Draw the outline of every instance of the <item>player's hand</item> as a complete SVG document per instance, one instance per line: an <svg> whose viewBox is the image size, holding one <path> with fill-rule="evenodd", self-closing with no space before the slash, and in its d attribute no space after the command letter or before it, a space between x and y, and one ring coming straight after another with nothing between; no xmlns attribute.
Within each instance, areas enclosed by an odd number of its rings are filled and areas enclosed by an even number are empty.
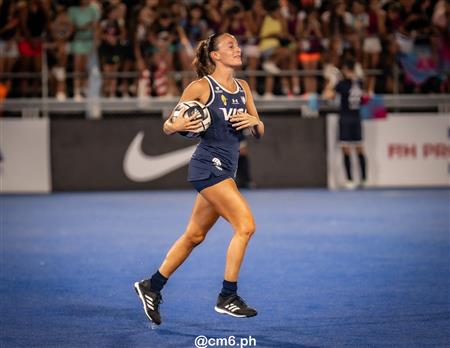
<svg viewBox="0 0 450 348"><path fill-rule="evenodd" d="M199 128L201 124L201 120L199 119L196 120L196 115L190 116L192 117L186 118L184 116L184 111L174 120L176 121L172 122L172 126L175 132L193 131Z"/></svg>
<svg viewBox="0 0 450 348"><path fill-rule="evenodd" d="M238 130L240 130L251 127L256 126L260 124L260 120L258 118L247 113L239 113L229 118L230 122L232 122L232 126Z"/></svg>

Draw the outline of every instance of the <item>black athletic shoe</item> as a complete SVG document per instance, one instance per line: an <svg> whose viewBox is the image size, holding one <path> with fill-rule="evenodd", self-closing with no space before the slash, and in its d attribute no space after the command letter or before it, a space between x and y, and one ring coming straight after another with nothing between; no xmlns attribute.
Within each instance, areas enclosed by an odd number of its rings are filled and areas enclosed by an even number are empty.
<svg viewBox="0 0 450 348"><path fill-rule="evenodd" d="M136 292L143 303L144 311L147 316L151 321L157 325L161 325L161 317L159 311L159 304L162 303L162 297L160 293L150 291L150 280L143 280L140 282L135 282L134 287Z"/></svg>
<svg viewBox="0 0 450 348"><path fill-rule="evenodd" d="M227 297L223 297L219 294L216 306L215 307L215 311L222 314L225 314L236 317L252 317L257 315L257 311L246 304L243 299L236 294L235 295L231 295Z"/></svg>

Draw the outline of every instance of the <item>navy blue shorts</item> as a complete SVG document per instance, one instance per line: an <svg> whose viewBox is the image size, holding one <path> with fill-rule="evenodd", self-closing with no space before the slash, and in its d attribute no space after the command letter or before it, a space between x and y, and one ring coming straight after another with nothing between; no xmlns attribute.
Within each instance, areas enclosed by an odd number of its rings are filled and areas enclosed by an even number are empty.
<svg viewBox="0 0 450 348"><path fill-rule="evenodd" d="M217 176L211 174L207 179L192 181L190 181L194 188L199 192L206 188L214 185L220 182L229 178L231 178L232 177L227 175Z"/></svg>
<svg viewBox="0 0 450 348"><path fill-rule="evenodd" d="M342 142L362 142L362 131L361 120L358 118L353 119L351 118L349 119L341 118L339 122L339 140Z"/></svg>

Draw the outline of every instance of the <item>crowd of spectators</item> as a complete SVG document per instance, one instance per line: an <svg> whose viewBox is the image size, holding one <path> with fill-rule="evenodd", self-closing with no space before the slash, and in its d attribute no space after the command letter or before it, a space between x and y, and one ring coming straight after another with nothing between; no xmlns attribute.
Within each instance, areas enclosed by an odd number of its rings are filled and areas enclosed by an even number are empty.
<svg viewBox="0 0 450 348"><path fill-rule="evenodd" d="M11 97L41 96L43 63L49 71L49 95L61 100L71 97L82 101L86 96L90 65L98 59L102 75L101 94L106 97L126 97L139 95L166 96L178 95L193 78L191 64L197 43L214 32L230 32L240 43L247 80L255 93L268 97L275 95L300 95L304 93L320 93L326 84L337 79L341 58L349 55L356 59L368 93L448 93L450 88L449 78L450 64L450 5L448 0L328 0L248 0L244 1L226 0L185 1L163 0L1 0L0 5L0 92ZM13 73L34 73L21 78L12 78ZM266 74L250 74L259 70Z"/></svg>

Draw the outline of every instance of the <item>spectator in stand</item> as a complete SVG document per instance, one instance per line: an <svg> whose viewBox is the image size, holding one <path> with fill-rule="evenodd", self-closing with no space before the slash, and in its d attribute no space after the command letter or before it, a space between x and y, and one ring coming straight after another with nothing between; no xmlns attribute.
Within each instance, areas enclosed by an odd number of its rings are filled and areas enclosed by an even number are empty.
<svg viewBox="0 0 450 348"><path fill-rule="evenodd" d="M156 10L144 1L143 5L137 10L137 20L136 31L134 35L135 39L134 53L136 57L137 63L137 67L140 72L144 71L147 67L146 58L148 58L144 49L143 51L143 46L147 46L148 32L150 27L156 19Z"/></svg>
<svg viewBox="0 0 450 348"><path fill-rule="evenodd" d="M124 73L131 73L135 70L134 41L134 34L136 30L136 18L137 14L132 11L133 7L133 1L127 0L109 0L103 11L109 10L113 13L110 15L124 25L121 25L121 34L119 43L120 49L120 63L118 69L119 72ZM119 86L118 91L123 98L128 98L130 94L135 94L136 90L136 87L133 83L133 78L121 77L118 80Z"/></svg>
<svg viewBox="0 0 450 348"><path fill-rule="evenodd" d="M123 55L122 50L123 48L121 44L125 39L126 35L125 23L123 17L125 13L120 7L120 1L116 1L116 3L110 3L110 6L103 10L104 18L100 23L100 31L101 43L99 48L101 65L103 73L103 95L112 98L116 97L117 81L117 77L112 75L117 73L122 60Z"/></svg>
<svg viewBox="0 0 450 348"><path fill-rule="evenodd" d="M18 57L17 38L19 22L16 5L13 0L4 0L0 5L0 75L12 73L14 65ZM0 87L1 91L0 101L7 96L11 88L11 80L9 77L5 78L0 78Z"/></svg>
<svg viewBox="0 0 450 348"><path fill-rule="evenodd" d="M379 0L370 0L367 8L368 18L368 23L363 41L363 61L365 69L375 69L379 68L380 56L382 49L381 41L384 37L386 32L385 29L385 13L380 6ZM369 94L375 94L376 76L369 74L368 73L366 81L366 87Z"/></svg>
<svg viewBox="0 0 450 348"><path fill-rule="evenodd" d="M385 23L386 33L392 36L394 34L399 31L400 27L402 26L403 22L401 11L402 8L400 4L396 2L391 2L384 6L386 11L386 16Z"/></svg>
<svg viewBox="0 0 450 348"><path fill-rule="evenodd" d="M182 25L188 21L188 8L183 2L173 2L170 8L173 22L177 24L177 34L175 50L175 56L176 56L174 69L181 70L187 72L181 76L181 85L182 89L186 88L192 81L193 75L188 73L192 70L192 63L195 54L194 50L195 48L191 44Z"/></svg>
<svg viewBox="0 0 450 348"><path fill-rule="evenodd" d="M236 5L236 0L221 0L220 3L220 12L223 19L224 14L230 9Z"/></svg>
<svg viewBox="0 0 450 348"><path fill-rule="evenodd" d="M342 53L344 48L349 46L347 38L350 31L349 28L352 22L352 15L346 11L345 2L341 0L336 0L331 4L331 9L326 11L321 15L322 25L322 31L327 40L323 40L324 45L329 51L329 47L334 47L339 55Z"/></svg>
<svg viewBox="0 0 450 348"><path fill-rule="evenodd" d="M187 20L188 12L188 8L185 2L179 1L171 1L169 9L172 15L173 19L175 23L181 23L186 21Z"/></svg>
<svg viewBox="0 0 450 348"><path fill-rule="evenodd" d="M394 93L394 81L395 77L394 70L395 72L397 62L396 61L397 46L395 40L385 40L383 44L382 58L379 63L378 68L381 69L382 73L381 75L377 76L377 78L380 82L380 93Z"/></svg>
<svg viewBox="0 0 450 348"><path fill-rule="evenodd" d="M223 18L221 27L219 32L227 32L234 36L238 42L241 48L245 44L247 39L251 34L250 29L245 21L244 10L242 6L237 3L234 7L228 9Z"/></svg>
<svg viewBox="0 0 450 348"><path fill-rule="evenodd" d="M181 29L179 32L180 39L182 39L183 46L182 47L183 49L187 49L189 53L187 61L182 60L183 64L183 68L187 70L192 70L192 61L194 57L194 49L198 46L199 42L207 37L208 33L208 23L205 19L204 11L201 5L197 4L194 4L188 7L187 17L185 21L181 22ZM183 82L183 86L185 86L193 80L193 76L189 76L189 79ZM187 41L184 41L186 37ZM188 76L185 76L186 79Z"/></svg>
<svg viewBox="0 0 450 348"><path fill-rule="evenodd" d="M347 35L349 46L353 48L355 51L356 58L358 61L362 61L362 43L367 29L369 25L369 16L366 10L366 6L364 0L357 0L352 2L351 9L351 21L348 27L349 31Z"/></svg>
<svg viewBox="0 0 450 348"><path fill-rule="evenodd" d="M153 47L149 33L151 25L156 21L156 9L152 7L152 1L142 0L141 5L136 8L137 18L136 31L134 34L134 54L136 57L136 66L139 72L139 78L138 78L136 94L139 98L144 98L150 96L152 92L151 79L150 73Z"/></svg>
<svg viewBox="0 0 450 348"><path fill-rule="evenodd" d="M254 27L252 27L251 16L248 16L240 4L236 2L236 5L228 10L224 17L222 26L220 32L227 32L234 36L238 42L242 50L243 62L246 66L246 69L253 70L257 70L259 63L259 57L260 53L258 47L255 43L255 38L253 33ZM254 92L256 89L256 80L254 76L250 80L250 86Z"/></svg>
<svg viewBox="0 0 450 348"><path fill-rule="evenodd" d="M291 47L293 43L289 35L287 28L287 24L280 11L278 1L271 1L265 4L267 12L260 29L259 42L259 47L261 51L261 56L263 60L262 66L265 71L271 75L267 76L265 80L265 88L264 97L273 97L274 79L273 75L279 74L282 69L288 69L292 54ZM289 94L289 77L281 77L283 94Z"/></svg>
<svg viewBox="0 0 450 348"><path fill-rule="evenodd" d="M88 59L93 52L97 45L98 39L98 22L100 18L100 13L96 4L91 4L91 1L87 0L79 0L78 5L70 7L68 11L68 15L74 26L74 33L73 40L71 44L71 52L74 58L74 71L75 75L74 80L74 98L76 101L80 101L84 99L86 85L87 69Z"/></svg>
<svg viewBox="0 0 450 348"><path fill-rule="evenodd" d="M318 10L312 6L306 8L298 13L297 32L297 36L300 40L300 51L298 58L304 70L317 70L321 60L322 42L323 35L318 16ZM317 76L305 76L304 79L305 93L317 93ZM333 53L333 49L330 47L330 53Z"/></svg>
<svg viewBox="0 0 450 348"><path fill-rule="evenodd" d="M182 23L182 26L190 43L192 47L197 47L199 42L207 37L208 27L207 21L203 19L204 15L202 6L196 4L192 4L188 9L188 15L186 21Z"/></svg>
<svg viewBox="0 0 450 348"><path fill-rule="evenodd" d="M151 26L147 34L146 55L151 60L147 61L149 69L154 72L152 85L154 94L158 96L171 96L180 94L173 76L169 74L174 68L174 59L177 51L180 47L179 25L173 22L169 9L161 9L156 16L156 20Z"/></svg>
<svg viewBox="0 0 450 348"><path fill-rule="evenodd" d="M298 25L297 7L290 1L284 0L279 2L281 6L280 11L282 15L286 22L287 27L288 37L290 43L288 46L290 52L288 60L288 69L293 71L297 71L299 67L298 60L298 51L299 49L297 37L297 23ZM301 91L300 84L300 78L297 74L292 74L290 81L291 85L289 90L284 93L291 96L294 95L299 95Z"/></svg>
<svg viewBox="0 0 450 348"><path fill-rule="evenodd" d="M58 101L62 101L66 100L66 68L68 59L69 47L69 43L68 43L73 32L73 26L68 15L66 7L60 4L56 4L56 14L50 25L50 37L51 43L49 43L49 55L54 60L55 64L51 70L56 83L56 89L55 96Z"/></svg>
<svg viewBox="0 0 450 348"><path fill-rule="evenodd" d="M247 71L248 70L258 70L260 67L260 60L261 54L259 46L259 34L262 23L266 14L266 12L263 6L262 0L255 0L248 4L248 9L245 9L245 21L249 29L251 34L248 38L243 52ZM255 75L249 74L248 81L253 94L257 94L257 79Z"/></svg>
<svg viewBox="0 0 450 348"><path fill-rule="evenodd" d="M396 2L388 2L383 5L382 8L386 13L384 23L385 31L385 35L382 41L382 51L383 59L380 60L379 66L383 71L383 75L380 77L383 81L383 88L386 93L393 93L395 86L395 80L394 71L396 68L396 56L398 49L396 38L397 34L403 24L403 20L401 17L401 5Z"/></svg>
<svg viewBox="0 0 450 348"><path fill-rule="evenodd" d="M435 36L437 52L439 58L438 65L442 81L440 89L441 93L450 93L450 2L445 0L439 0L436 5L431 19L435 29Z"/></svg>
<svg viewBox="0 0 450 348"><path fill-rule="evenodd" d="M368 74L364 85L370 95L378 91L392 92L394 88L396 60L400 63L400 77L408 77L397 86L400 92L427 92L450 91L448 74L450 66L449 0L443 0L345 0L207 0L203 1L113 0L0 0L0 73L11 73L20 52L19 71L40 73L42 69L42 44L49 48L49 62L52 74L50 88L59 101L66 98L65 73L68 52L64 49L69 31L68 16L74 28L69 52L74 54L74 96L76 100L83 100L88 58L95 51L100 32L98 22L101 16L103 33L100 51L104 74L120 71L126 73L150 69L157 74L153 94L158 95L166 89L166 95L176 94L179 87L185 88L190 81L192 54L198 42L212 32L228 31L233 33L240 42L246 72L261 68L269 74L264 83L264 96L273 96L275 82L274 77L283 70L298 70L300 64L305 71L319 69L322 60L327 85L333 78L339 58L346 49L354 50L357 61L362 61L365 69L382 69L384 73L376 77ZM104 89L107 96L119 95L126 97L137 92L133 78L105 78ZM282 94L299 94L300 80L295 73L290 76L280 78ZM40 78L20 80L20 96L39 95ZM303 81L306 93L318 91L318 79L308 74ZM2 76L0 94L5 95L17 86ZM155 30L165 21L171 22L168 35ZM249 83L254 93L257 88L257 78L249 73ZM170 75L178 70L187 71L179 84L179 74L175 73L176 81ZM61 4L74 4L65 15ZM164 18L156 18L156 12L169 14ZM165 57L168 61L160 62L154 57ZM144 46L151 50L142 56ZM47 28L50 34L45 37ZM279 94L278 83L275 89Z"/></svg>
<svg viewBox="0 0 450 348"><path fill-rule="evenodd" d="M211 31L215 33L219 32L220 28L221 28L223 19L223 15L220 11L220 0L206 0L204 6L203 4L204 11L208 25L208 27Z"/></svg>
<svg viewBox="0 0 450 348"><path fill-rule="evenodd" d="M21 61L20 68L22 72L31 72L40 74L42 70L42 58L43 42L49 19L49 5L47 1L43 0L31 0L29 1L17 1L17 7L19 11L21 39L18 46L21 57ZM41 82L39 78L33 78L31 83L26 79L21 79L21 84L22 96L29 97L31 96L36 97L40 96L40 88Z"/></svg>
<svg viewBox="0 0 450 348"><path fill-rule="evenodd" d="M404 91L408 93L421 93L438 92L439 86L437 67L437 58L431 39L431 30L430 19L426 13L429 11L425 10L427 6L426 2L420 4L420 7L405 6L410 4L406 3L403 9L407 14L407 17L396 36L397 44L399 48L399 52L398 57L404 71Z"/></svg>
<svg viewBox="0 0 450 348"><path fill-rule="evenodd" d="M125 29L126 35L125 40L121 42L122 52L122 63L120 67L120 71L127 74L134 75L139 69L137 65L137 59L135 51L139 21L138 18L140 9L141 11L142 2L138 0L125 0L122 2L126 5L125 10ZM128 98L130 96L137 96L138 77L129 77L120 77L119 88L120 95L124 98Z"/></svg>

